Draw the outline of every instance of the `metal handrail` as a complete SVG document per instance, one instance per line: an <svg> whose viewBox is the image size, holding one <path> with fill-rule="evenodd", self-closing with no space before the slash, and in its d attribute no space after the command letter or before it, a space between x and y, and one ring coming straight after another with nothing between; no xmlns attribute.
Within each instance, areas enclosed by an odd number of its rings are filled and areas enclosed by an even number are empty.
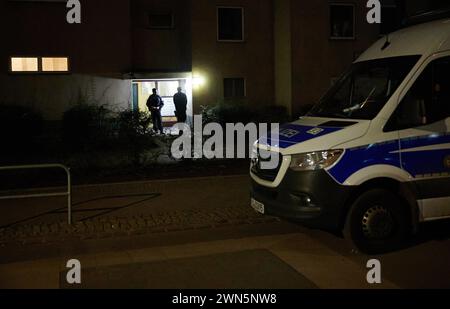
<svg viewBox="0 0 450 309"><path fill-rule="evenodd" d="M68 224L72 226L72 186L71 173L69 168L61 164L41 164L39 165L33 165L11 166L0 166L0 171L22 170L41 169L62 169L66 172L67 176L67 191L65 192L46 193L40 194L18 195L0 196L0 200L25 199L38 198L67 196L67 202Z"/></svg>

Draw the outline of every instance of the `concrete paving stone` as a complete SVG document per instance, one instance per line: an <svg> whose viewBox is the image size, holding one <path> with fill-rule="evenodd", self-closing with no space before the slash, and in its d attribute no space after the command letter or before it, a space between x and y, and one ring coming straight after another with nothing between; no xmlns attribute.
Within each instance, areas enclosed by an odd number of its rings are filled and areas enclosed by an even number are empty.
<svg viewBox="0 0 450 309"><path fill-rule="evenodd" d="M141 231L142 230L147 228L146 222L144 221L139 221L138 223L138 227Z"/></svg>
<svg viewBox="0 0 450 309"><path fill-rule="evenodd" d="M32 236L36 236L40 235L41 231L40 226L36 225L32 227L34 228L33 229Z"/></svg>
<svg viewBox="0 0 450 309"><path fill-rule="evenodd" d="M145 221L146 227L151 227L156 225L154 221L149 219L146 219Z"/></svg>
<svg viewBox="0 0 450 309"><path fill-rule="evenodd" d="M53 225L52 223L50 227L50 231L52 234L56 234L59 230L58 226L55 222Z"/></svg>
<svg viewBox="0 0 450 309"><path fill-rule="evenodd" d="M184 230L184 227L177 225L173 225L175 226L170 226L166 227L167 232L171 232L182 231Z"/></svg>
<svg viewBox="0 0 450 309"><path fill-rule="evenodd" d="M103 225L103 230L106 232L112 232L110 233L114 232L113 224L112 224L109 222L105 223Z"/></svg>
<svg viewBox="0 0 450 309"><path fill-rule="evenodd" d="M165 227L153 227L152 229L151 227L151 232L154 233L162 233L167 232Z"/></svg>
<svg viewBox="0 0 450 309"><path fill-rule="evenodd" d="M105 234L114 236L118 233L152 233L166 231L175 231L193 229L204 229L227 225L251 224L255 224L267 222L271 222L275 219L264 218L245 207L234 206L232 207L224 207L217 209L181 209L168 212L162 212L146 214L141 213L137 214L133 213L129 216L119 217L105 216L78 222L73 227L64 222L52 223L43 223L35 225L21 225L6 229L0 230L0 240L4 242L22 240L28 237L44 237L48 240L49 239L67 236L90 237L97 235L103 238Z"/></svg>
<svg viewBox="0 0 450 309"><path fill-rule="evenodd" d="M127 224L128 222L129 221L125 218L121 218L119 219L118 220L119 224Z"/></svg>
<svg viewBox="0 0 450 309"><path fill-rule="evenodd" d="M47 224L42 224L41 227L41 233L42 235L46 235L49 234L50 230L49 225Z"/></svg>

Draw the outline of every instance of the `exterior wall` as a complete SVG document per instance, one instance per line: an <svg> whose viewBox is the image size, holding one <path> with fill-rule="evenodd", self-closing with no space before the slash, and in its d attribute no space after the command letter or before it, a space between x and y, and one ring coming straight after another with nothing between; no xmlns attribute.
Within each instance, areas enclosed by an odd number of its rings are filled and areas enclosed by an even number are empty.
<svg viewBox="0 0 450 309"><path fill-rule="evenodd" d="M122 74L131 68L131 45L129 0L112 1L106 0L82 1L82 25L69 25L66 21L67 10L64 2L26 2L1 0L0 5L0 33L4 39L0 53L0 104L14 104L31 106L40 111L46 120L56 120L61 119L63 112L82 97L90 103L107 104L114 108L124 109L130 106L130 82L122 79ZM68 56L70 63L70 74L9 74L10 56Z"/></svg>
<svg viewBox="0 0 450 309"><path fill-rule="evenodd" d="M123 73L132 73L129 78L136 78L141 71L146 78L163 78L161 74L168 74L168 79L182 72L192 72L193 80L205 81L194 87L194 112L198 113L201 105L214 105L224 100L223 78L246 78L246 96L243 100L246 104L259 105L283 105L296 116L307 104L314 104L330 85L332 78L338 77L352 61L378 37L379 26L367 24L365 17L367 12L365 1L345 0L327 1L279 0L99 0L82 2L82 25L67 25L65 18L67 11L64 2L37 2L0 0L0 33L6 42L0 50L0 103L31 104L44 113L45 118L52 119L60 118L63 112L75 99L77 93L90 91L90 101L126 108L131 107L130 80L123 80ZM18 75L8 73L10 56L67 56L70 60L71 73L66 75ZM243 7L245 18L245 40L241 43L217 42L217 6ZM356 40L330 40L329 35L329 2L355 3L356 8L355 24ZM148 13L160 14L172 12L175 20L175 29L150 29L148 25ZM417 6L410 5L408 11L416 10Z"/></svg>
<svg viewBox="0 0 450 309"><path fill-rule="evenodd" d="M276 0L274 3L274 33L275 77L275 103L280 106L284 106L290 114L292 111L292 63L291 22L291 0Z"/></svg>
<svg viewBox="0 0 450 309"><path fill-rule="evenodd" d="M191 66L192 62L191 57L191 0L131 0L132 27L132 43L133 67L134 71L149 72L180 72L191 71ZM148 25L148 13L157 14L173 14L174 20L174 29L150 29Z"/></svg>
<svg viewBox="0 0 450 309"><path fill-rule="evenodd" d="M65 111L76 104L83 103L87 104L104 105L111 109L119 111L127 109L131 107L131 81L88 75L73 74L69 75L49 75L35 76L33 75L15 76L0 74L0 104L28 106L40 112L46 120L60 120Z"/></svg>
<svg viewBox="0 0 450 309"><path fill-rule="evenodd" d="M354 61L357 56L371 45L379 36L379 25L369 25L366 20L367 9L365 1L337 0L339 1L318 0L320 1L292 1L291 17L292 23L292 86L293 90L292 97L293 114L297 115L307 105L317 103L323 93L330 87L332 79L339 77L348 66ZM355 40L330 40L329 3L337 3L335 2L350 3L355 4Z"/></svg>
<svg viewBox="0 0 450 309"><path fill-rule="evenodd" d="M273 104L274 98L274 67L273 44L273 11L272 0L194 0L192 4L192 61L194 81L197 77L204 79L205 83L194 89L194 100L195 112L199 112L200 105L214 105L222 101L224 96L223 83L223 78L246 78L246 96L245 100L248 104L259 105ZM245 23L245 41L241 43L226 43L217 41L217 6L225 6L244 7Z"/></svg>
<svg viewBox="0 0 450 309"><path fill-rule="evenodd" d="M82 23L78 25L71 25L66 22L67 9L64 2L33 2L11 1L1 0L0 5L1 34L7 44L2 44L0 51L0 59L2 66L2 70L9 67L9 57L25 55L36 56L68 56L70 60L72 73L97 74L118 76L120 72L124 72L131 67L131 45L129 0L110 1L106 0L82 1Z"/></svg>

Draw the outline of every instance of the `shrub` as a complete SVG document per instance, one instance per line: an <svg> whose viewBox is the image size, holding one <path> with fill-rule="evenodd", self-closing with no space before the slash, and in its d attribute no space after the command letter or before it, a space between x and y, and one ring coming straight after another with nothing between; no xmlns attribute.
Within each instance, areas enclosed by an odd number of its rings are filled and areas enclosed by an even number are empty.
<svg viewBox="0 0 450 309"><path fill-rule="evenodd" d="M129 137L142 136L142 135L146 136L151 133L150 127L151 123L151 117L150 113L146 112L136 111L124 111L118 114L119 132L120 136L128 138Z"/></svg>
<svg viewBox="0 0 450 309"><path fill-rule="evenodd" d="M217 105L210 107L202 107L203 122L208 123L215 122L224 125L228 123L242 123L246 124L252 122L255 117L255 113L248 105L242 104L221 103Z"/></svg>
<svg viewBox="0 0 450 309"><path fill-rule="evenodd" d="M139 166L145 163L145 154L148 149L154 147L153 138L150 128L151 122L151 118L150 113L138 111L126 111L119 113L117 118L118 128L118 133L121 144L133 161L134 165Z"/></svg>
<svg viewBox="0 0 450 309"><path fill-rule="evenodd" d="M242 123L247 124L252 122L259 123L282 123L290 121L287 111L284 107L272 106L256 107L239 103L235 104L227 103L222 103L215 106L202 106L202 115L204 124L214 122L224 125L228 123Z"/></svg>
<svg viewBox="0 0 450 309"><path fill-rule="evenodd" d="M1 149L11 152L22 149L33 144L42 133L43 129L43 119L40 113L29 107L4 105L6 106L0 106L0 137L3 145Z"/></svg>
<svg viewBox="0 0 450 309"><path fill-rule="evenodd" d="M203 125L205 125L209 123L218 123L219 121L215 112L215 111L214 107L208 106L201 106L201 110Z"/></svg>
<svg viewBox="0 0 450 309"><path fill-rule="evenodd" d="M288 113L286 108L282 106L264 106L257 111L257 117L256 122L261 123L279 123L281 124L286 123L290 121L290 117Z"/></svg>
<svg viewBox="0 0 450 309"><path fill-rule="evenodd" d="M112 112L104 107L91 105L78 104L65 112L63 116L63 139L66 145L68 145L73 148L84 150L89 147L95 148L104 146L107 141L111 138L114 132Z"/></svg>

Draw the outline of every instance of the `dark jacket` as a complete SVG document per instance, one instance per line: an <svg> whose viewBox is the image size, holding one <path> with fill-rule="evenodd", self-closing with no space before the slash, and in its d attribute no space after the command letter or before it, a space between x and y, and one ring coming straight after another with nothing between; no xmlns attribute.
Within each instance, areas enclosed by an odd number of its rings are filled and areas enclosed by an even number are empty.
<svg viewBox="0 0 450 309"><path fill-rule="evenodd" d="M187 107L188 101L186 94L182 93L176 93L174 96L174 102L177 112L179 112L183 113L187 111Z"/></svg>
<svg viewBox="0 0 450 309"><path fill-rule="evenodd" d="M164 103L161 97L158 95L153 94L153 95L150 96L147 102L147 106L151 112L160 110L164 107Z"/></svg>

